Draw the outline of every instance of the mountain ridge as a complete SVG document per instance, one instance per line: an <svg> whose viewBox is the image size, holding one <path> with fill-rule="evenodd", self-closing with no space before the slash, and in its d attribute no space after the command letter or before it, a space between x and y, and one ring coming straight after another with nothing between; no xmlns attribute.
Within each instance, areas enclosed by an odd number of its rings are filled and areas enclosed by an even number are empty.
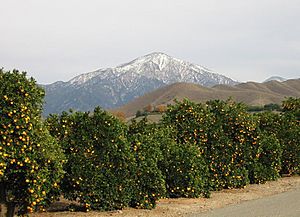
<svg viewBox="0 0 300 217"><path fill-rule="evenodd" d="M108 109L118 107L146 93L156 89L173 83L182 82L195 83L210 87L219 84L235 85L239 83L223 75L216 73L205 67L172 57L166 54L159 52L156 52L137 58L127 63L121 64L115 67L101 69L91 72L82 74L75 77L66 82L57 82L48 85L44 85L46 91L44 115L51 113L59 113L65 110L71 109L84 111L93 109L96 105Z"/></svg>

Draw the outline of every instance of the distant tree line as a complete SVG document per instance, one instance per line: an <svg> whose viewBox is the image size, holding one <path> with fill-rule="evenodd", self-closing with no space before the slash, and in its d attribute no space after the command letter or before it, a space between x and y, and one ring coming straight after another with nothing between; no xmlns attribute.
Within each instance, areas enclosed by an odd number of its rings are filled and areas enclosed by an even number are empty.
<svg viewBox="0 0 300 217"><path fill-rule="evenodd" d="M282 109L280 105L278 104L272 103L268 103L270 104L267 104L263 106L247 106L247 111L252 112L270 111L280 111L278 112L282 111Z"/></svg>

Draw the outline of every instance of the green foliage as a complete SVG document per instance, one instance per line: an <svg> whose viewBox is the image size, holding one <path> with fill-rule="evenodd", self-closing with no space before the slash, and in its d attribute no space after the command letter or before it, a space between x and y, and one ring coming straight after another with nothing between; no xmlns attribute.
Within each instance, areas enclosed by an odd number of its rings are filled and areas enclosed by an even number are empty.
<svg viewBox="0 0 300 217"><path fill-rule="evenodd" d="M155 124L148 124L146 119L144 119L139 122L132 121L129 127L128 138L131 143L131 147L134 154L136 164L134 168L134 178L135 182L133 186L133 191L132 200L130 205L134 207L150 209L154 208L158 199L165 195L166 191L165 186L165 181L163 175L161 171L158 167L158 163L164 158L160 149L159 131Z"/></svg>
<svg viewBox="0 0 300 217"><path fill-rule="evenodd" d="M278 137L283 147L282 166L282 173L287 174L300 174L300 98L294 98L290 97L282 103L284 113L282 116L282 127L278 134Z"/></svg>
<svg viewBox="0 0 300 217"><path fill-rule="evenodd" d="M231 188L240 188L249 183L247 165L248 167L247 161L251 161L253 149L252 144L256 142L256 123L246 111L245 105L231 101L232 100L224 101L215 100L207 102L209 112L211 113L212 119L210 127L208 131L208 139L206 157L210 167L211 177L211 184L214 189Z"/></svg>
<svg viewBox="0 0 300 217"><path fill-rule="evenodd" d="M130 145L127 141L125 133L126 127L121 121L97 107L93 113L84 113L80 112L72 113L64 113L60 116L50 116L47 121L51 133L59 140L68 160L64 168L66 172L62 185L64 196L68 199L73 200L77 200L84 205L85 209L109 210L120 209L127 206L131 198L132 177L131 172L133 157L130 150Z"/></svg>
<svg viewBox="0 0 300 217"><path fill-rule="evenodd" d="M263 183L267 181L273 180L277 180L280 176L281 165L282 149L280 144L277 138L273 134L267 135L269 134L261 134L260 137L258 144L258 152L256 156L256 160L254 161L252 182L255 183Z"/></svg>
<svg viewBox="0 0 300 217"><path fill-rule="evenodd" d="M286 111L284 113L280 114L273 113L269 112L262 113L258 115L260 120L260 128L264 134L270 135L274 135L279 141L281 146L282 152L282 158L281 156L282 165L281 174L293 174L300 173L300 129L299 120L297 120L295 114L294 116L293 110Z"/></svg>
<svg viewBox="0 0 300 217"><path fill-rule="evenodd" d="M41 120L41 111L44 94L44 91L36 83L34 79L26 77L26 73L19 73L16 69L12 72L6 72L0 69L0 80L1 84L0 89L0 168L1 202L8 203L13 203L19 207L19 214L23 214L37 210L42 210L59 195L59 188L58 184L63 174L62 165L64 157L60 148L45 128Z"/></svg>
<svg viewBox="0 0 300 217"><path fill-rule="evenodd" d="M247 111L250 112L260 112L264 110L264 107L262 106L249 106L248 104L247 109Z"/></svg>
<svg viewBox="0 0 300 217"><path fill-rule="evenodd" d="M300 98L296 98L290 97L288 98L282 102L283 111L286 112L291 112L296 116L299 121L300 117Z"/></svg>
<svg viewBox="0 0 300 217"><path fill-rule="evenodd" d="M161 143L161 147L164 158L159 162L159 167L163 173L165 179L167 192L167 197L174 198L185 197L192 198L196 198L202 196L209 197L210 194L208 186L208 180L209 174L207 165L199 149L196 145L192 144L184 144L176 143L174 139L171 139L171 135L172 131L167 129L161 129L162 135L160 139Z"/></svg>
<svg viewBox="0 0 300 217"><path fill-rule="evenodd" d="M249 112L255 112L270 111L281 111L281 109L280 105L274 103L270 103L268 104L263 105L265 106L252 105L248 105L246 109Z"/></svg>
<svg viewBox="0 0 300 217"><path fill-rule="evenodd" d="M269 113L254 116L246 112L246 108L243 104L232 102L231 100L225 101L214 100L207 102L206 106L193 103L185 99L183 102L178 102L174 105L169 107L163 121L165 125L169 125L174 126L177 143L192 144L196 145L204 156L210 172L210 185L212 189L233 188L238 188L243 187L249 183L260 183L278 178L279 171L281 167L281 159L282 149L276 137L279 131L287 133L288 129L283 130L281 120L277 114ZM288 161L295 166L297 161L289 159ZM297 150L295 146L287 150ZM293 139L289 139L289 145ZM291 152L286 156L292 156ZM259 125L259 118L262 119ZM269 132L263 134L261 132Z"/></svg>
<svg viewBox="0 0 300 217"><path fill-rule="evenodd" d="M265 105L264 106L264 110L269 111L280 111L281 107L280 109L280 105L274 103L270 103Z"/></svg>
<svg viewBox="0 0 300 217"><path fill-rule="evenodd" d="M276 138L282 127L282 115L278 113L271 112L267 111L269 112L264 112L256 114L255 115L259 120L259 127L262 132L266 134L270 134L275 135Z"/></svg>
<svg viewBox="0 0 300 217"><path fill-rule="evenodd" d="M281 173L284 174L300 174L300 121L296 118L294 114L290 112L287 112L282 115L281 120L281 126L279 131L278 132L277 137L279 140L282 146L283 151L282 156L282 169Z"/></svg>
<svg viewBox="0 0 300 217"><path fill-rule="evenodd" d="M213 189L240 187L245 186L249 181L245 162L249 149L245 154L245 146L255 138L248 138L249 132L255 129L251 120L246 112L242 104L236 104L230 101L226 102L220 101L211 101L205 106L193 103L185 99L183 102L178 102L174 105L170 106L164 118L163 122L168 125L172 125L176 130L177 142L185 144L195 144L199 149L209 167L210 175L210 184Z"/></svg>
<svg viewBox="0 0 300 217"><path fill-rule="evenodd" d="M196 145L199 147L202 153L205 152L209 129L212 118L206 107L200 104L196 104L186 99L181 102L175 101L177 102L173 105L168 106L168 109L164 116L162 121L164 125L168 126L172 126L175 131L176 139L177 142L183 144L188 143Z"/></svg>

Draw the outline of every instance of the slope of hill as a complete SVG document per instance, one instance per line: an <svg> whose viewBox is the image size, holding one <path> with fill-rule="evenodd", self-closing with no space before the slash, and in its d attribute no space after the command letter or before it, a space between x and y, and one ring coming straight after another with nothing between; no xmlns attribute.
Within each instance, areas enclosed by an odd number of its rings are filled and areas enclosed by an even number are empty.
<svg viewBox="0 0 300 217"><path fill-rule="evenodd" d="M115 110L124 112L126 116L132 116L139 110L143 110L148 105L156 106L161 105L172 104L174 99L180 100L184 98L187 98L193 101L200 102L204 102L208 100L217 99L225 100L230 97L239 102L243 102L249 105L263 105L271 103L275 103L280 104L283 99L289 96L296 97L300 97L300 79L294 79L292 80L288 80L284 82L272 81L264 83L247 82L233 86L219 85L212 87L204 87L196 84L182 83L176 83L156 90L136 99L129 103Z"/></svg>
<svg viewBox="0 0 300 217"><path fill-rule="evenodd" d="M91 110L96 106L100 106L104 108L112 108L120 106L146 93L167 85L178 82L184 82L200 84L209 87L219 84L235 85L238 82L219 74L215 73L207 68L174 58L162 53L153 53L148 55L138 58L128 63L118 66L114 68L100 69L96 71L80 75L67 82L58 82L44 86L46 91L44 114L57 113L72 108L76 110Z"/></svg>

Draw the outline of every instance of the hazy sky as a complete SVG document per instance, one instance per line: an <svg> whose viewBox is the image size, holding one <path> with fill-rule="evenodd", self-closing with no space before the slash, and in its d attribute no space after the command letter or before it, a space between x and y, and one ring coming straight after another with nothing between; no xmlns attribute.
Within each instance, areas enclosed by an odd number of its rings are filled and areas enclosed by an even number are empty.
<svg viewBox="0 0 300 217"><path fill-rule="evenodd" d="M300 0L161 0L0 0L0 66L7 70L15 68L26 71L40 83L49 83L59 80L66 81L79 74L95 70L100 68L111 67L127 62L137 57L156 51L164 52L172 56L205 66L220 73L240 81L252 80L261 81L273 75L277 75L288 78L300 77Z"/></svg>

